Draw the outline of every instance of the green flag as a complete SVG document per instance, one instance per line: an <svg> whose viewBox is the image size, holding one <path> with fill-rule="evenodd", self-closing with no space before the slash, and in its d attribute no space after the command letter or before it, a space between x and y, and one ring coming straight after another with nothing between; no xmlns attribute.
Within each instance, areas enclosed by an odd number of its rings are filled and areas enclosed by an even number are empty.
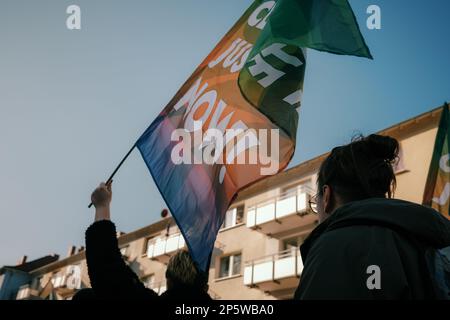
<svg viewBox="0 0 450 320"><path fill-rule="evenodd" d="M267 12L263 19L259 19L255 15L255 25L262 30L239 77L239 85L243 94L249 102L283 129L291 138L295 139L298 120L296 108L300 106L305 68L305 49L309 48L336 54L360 56L372 59L372 55L363 38L352 10L347 0L279 0L277 1L261 1L262 7ZM263 9L260 15L264 15Z"/></svg>
<svg viewBox="0 0 450 320"><path fill-rule="evenodd" d="M449 107L446 103L443 108L438 130L427 180L424 193L423 204L431 207L442 213L445 217L450 218L449 214L450 202L450 167L449 163L450 159L450 124Z"/></svg>

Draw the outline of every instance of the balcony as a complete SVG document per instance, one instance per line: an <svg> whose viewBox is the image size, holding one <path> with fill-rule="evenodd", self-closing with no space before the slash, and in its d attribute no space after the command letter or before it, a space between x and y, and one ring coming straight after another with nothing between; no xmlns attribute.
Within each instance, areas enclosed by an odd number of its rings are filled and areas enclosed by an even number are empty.
<svg viewBox="0 0 450 320"><path fill-rule="evenodd" d="M185 248L185 241L181 233L176 233L165 237L161 237L154 239L150 239L147 245L147 255L150 259L159 261L163 263L168 263L170 257L176 253L180 249Z"/></svg>
<svg viewBox="0 0 450 320"><path fill-rule="evenodd" d="M31 288L29 284L25 285L24 285L19 288L16 298L16 300L40 300L39 293L37 290Z"/></svg>
<svg viewBox="0 0 450 320"><path fill-rule="evenodd" d="M279 253L248 262L245 264L244 271L244 285L251 287L256 287L265 292L271 292L286 289L292 289L297 287L299 282L299 277L303 269L303 264L299 250L296 248L279 252Z"/></svg>
<svg viewBox="0 0 450 320"><path fill-rule="evenodd" d="M62 288L66 286L66 275L64 274L59 274L55 276L51 279L51 281L54 289L55 288Z"/></svg>
<svg viewBox="0 0 450 320"><path fill-rule="evenodd" d="M278 234L297 228L307 228L313 226L318 219L316 215L312 213L309 207L309 201L313 193L311 189L305 186L301 186L294 190L275 197L249 208L247 212L247 219L246 223L247 227L257 230L269 236L277 237Z"/></svg>
<svg viewBox="0 0 450 320"><path fill-rule="evenodd" d="M61 297L65 298L71 296L77 292L81 287L81 271L80 266L76 265L73 266L69 266L63 273L59 273L53 276L51 280L52 285L55 292L59 294Z"/></svg>

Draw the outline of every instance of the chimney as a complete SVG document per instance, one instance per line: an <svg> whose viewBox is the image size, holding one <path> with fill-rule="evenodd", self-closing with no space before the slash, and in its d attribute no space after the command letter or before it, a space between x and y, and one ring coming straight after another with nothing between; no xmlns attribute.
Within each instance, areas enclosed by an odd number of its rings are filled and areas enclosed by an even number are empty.
<svg viewBox="0 0 450 320"><path fill-rule="evenodd" d="M86 249L85 248L84 246L80 246L78 250L78 253L82 252Z"/></svg>
<svg viewBox="0 0 450 320"><path fill-rule="evenodd" d="M19 261L18 261L17 265L21 265L25 264L27 260L27 256L25 254L24 257L23 255Z"/></svg>
<svg viewBox="0 0 450 320"><path fill-rule="evenodd" d="M70 246L67 253L67 257L69 257L76 253L76 246L72 246L74 245Z"/></svg>

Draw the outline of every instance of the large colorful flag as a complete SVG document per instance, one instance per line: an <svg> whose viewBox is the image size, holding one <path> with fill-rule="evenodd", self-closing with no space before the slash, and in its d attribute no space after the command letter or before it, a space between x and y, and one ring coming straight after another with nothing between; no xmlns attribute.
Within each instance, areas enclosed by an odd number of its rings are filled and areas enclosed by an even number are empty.
<svg viewBox="0 0 450 320"><path fill-rule="evenodd" d="M183 235L193 258L201 269L206 271L217 234L229 206L240 189L268 175L275 174L285 168L294 154L298 121L297 109L300 105L306 61L306 47L338 54L345 54L371 58L350 6L346 0L284 0L272 1L256 0L194 72L169 103L139 139L136 144Z"/></svg>
<svg viewBox="0 0 450 320"><path fill-rule="evenodd" d="M446 217L450 219L449 213L450 211L450 143L450 123L449 108L448 104L445 104L442 109L442 113L436 138L431 162L427 180L424 193L423 204L434 208Z"/></svg>

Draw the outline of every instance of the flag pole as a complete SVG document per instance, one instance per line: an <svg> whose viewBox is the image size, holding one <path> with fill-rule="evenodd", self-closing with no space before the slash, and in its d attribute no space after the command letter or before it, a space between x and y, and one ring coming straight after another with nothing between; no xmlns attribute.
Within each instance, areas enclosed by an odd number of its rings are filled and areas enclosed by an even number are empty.
<svg viewBox="0 0 450 320"><path fill-rule="evenodd" d="M108 179L106 182L107 185L112 179L122 165L132 152L136 146L136 142L120 162ZM93 204L92 201L87 208L91 208Z"/></svg>

